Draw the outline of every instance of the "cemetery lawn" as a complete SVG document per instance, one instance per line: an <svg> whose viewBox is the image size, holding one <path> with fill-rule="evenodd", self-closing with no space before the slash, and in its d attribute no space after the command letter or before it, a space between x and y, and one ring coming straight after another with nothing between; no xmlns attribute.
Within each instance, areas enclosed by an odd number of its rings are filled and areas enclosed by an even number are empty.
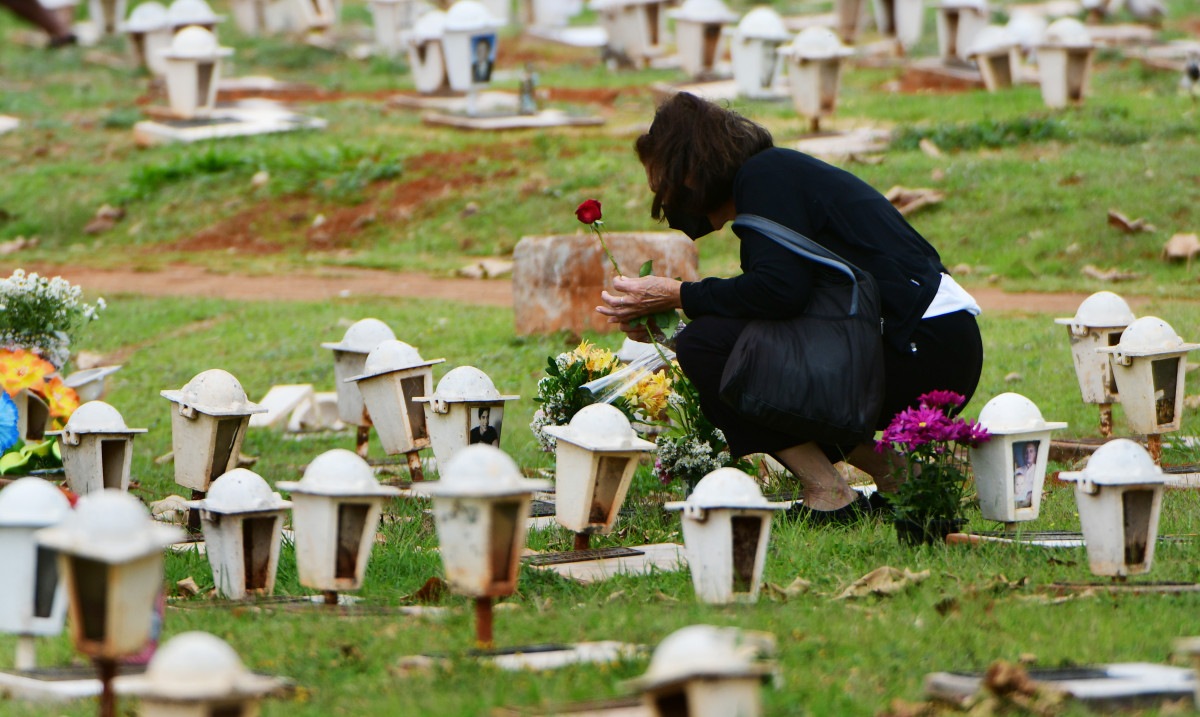
<svg viewBox="0 0 1200 717"><path fill-rule="evenodd" d="M558 132L460 133L424 126L415 112L387 107L387 97L412 88L403 61L360 61L280 39L243 38L231 27L221 40L237 49L233 73L309 83L321 91L298 106L329 121L328 131L194 146L134 147L131 130L147 88L118 41L51 53L0 40L0 113L21 117L22 129L0 137L0 243L37 237L37 245L0 258L0 272L33 265L71 277L71 267L150 272L181 263L225 274L307 277L330 267L386 269L445 277L480 258L506 258L521 236L577 232L573 208L588 196L604 202L606 227L614 231L653 230L643 175L630 148L655 106L649 83L682 79L675 71L608 73L593 52L539 46L515 36L501 38L499 68L533 62L552 105L604 115L605 127ZM875 715L897 700L920 701L926 672L982 669L1000 659L1052 667L1110 662L1171 662L1171 640L1195 633L1200 594L1110 595L1099 589L1059 596L1054 583L1093 582L1083 549L1049 550L1002 545L901 548L890 524L870 522L849 529L816 529L776 519L764 579L781 587L805 579L810 589L786 599L765 595L754 606L716 607L697 605L687 571L580 586L525 567L517 593L496 614L497 647L613 639L646 647L642 657L604 667L582 666L544 673L505 673L465 656L474 645L471 604L453 595L436 600L445 617L379 616L339 618L320 611L221 606L177 594L176 582L190 577L207 593L213 576L203 556L168 554L165 638L189 630L207 630L230 642L251 669L293 678L295 693L264 705L264 716L472 715L622 695L621 681L644 673L652 646L680 626L708 623L768 631L778 639L779 681L763 691L766 715ZM847 72L833 129L871 124L933 138L942 156L896 146L880 162L845 165L883 191L895 185L938 189L946 200L911 217L968 288L996 287L1013 292L1112 290L1137 300L1136 314L1162 316L1188 341L1198 341L1196 266L1161 261L1160 248L1172 234L1200 232L1200 166L1196 163L1200 108L1177 90L1178 77L1106 50L1098 56L1091 97L1076 110L1048 111L1032 85L996 95L889 91L898 71L863 67ZM504 447L530 474L551 468L527 429L546 358L576 346L579 336L514 337L511 309L459 301L355 295L324 301L151 297L117 292L77 345L123 363L107 397L131 426L150 429L134 443L135 494L149 502L177 492L170 464L154 460L170 451L169 404L158 391L179 388L201 370L220 366L236 375L254 400L276 384L308 383L332 391L332 361L320 344L340 339L350 321L373 315L429 358L445 358L434 377L465 363L486 370L502 393L521 394L505 415ZM969 417L998 392L1017 391L1035 400L1048 420L1070 422L1063 436L1097 437L1097 412L1079 400L1065 332L1047 311L990 311L981 321L988 360ZM441 568L427 503L403 499L390 504L360 597L370 606L400 606ZM1200 583L1200 495L1172 490L1165 498L1161 533L1187 537L1159 544L1152 573L1129 581ZM616 530L598 547L682 540L677 517L660 504L684 496L680 486L660 486L644 464ZM243 449L267 481L295 480L311 458L331 448L353 448L353 433L293 437L255 429ZM930 573L927 579L890 598L834 599L851 581L883 565ZM781 145L793 144L808 127L786 104L736 103L735 107L770 127ZM1072 488L1050 479L1036 530L1078 530ZM736 272L736 243L728 231L699 242L704 274ZM93 715L92 703L45 706L0 701L0 715ZM39 663L56 667L77 660L66 635L39 641ZM1164 38L1197 32L1188 0L1173 0ZM303 596L290 550L285 548L276 593ZM1105 222L1110 208L1155 225L1155 231L1125 234ZM122 207L126 215L105 232L82 232L103 204ZM572 535L556 529L529 534L531 548L568 550ZM1164 464L1200 464L1200 454L1168 438ZM447 660L429 671L403 669L402 657L438 654ZM349 2L343 18L353 27L370 19L362 2ZM1200 436L1200 417L1190 408L1179 436ZM0 636L0 668L10 667L15 640ZM917 57L936 53L931 16ZM0 14L0 37L11 38L24 29ZM1132 275L1118 284L1088 276L1107 271ZM969 528L993 530L972 506ZM614 348L617 336L586 336ZM1118 405L1115 430L1128 432Z"/></svg>

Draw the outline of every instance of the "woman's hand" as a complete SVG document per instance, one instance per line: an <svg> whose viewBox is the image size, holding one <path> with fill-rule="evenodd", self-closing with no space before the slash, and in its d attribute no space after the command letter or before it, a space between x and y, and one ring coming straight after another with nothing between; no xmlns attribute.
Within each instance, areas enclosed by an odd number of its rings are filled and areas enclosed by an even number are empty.
<svg viewBox="0 0 1200 717"><path fill-rule="evenodd" d="M681 281L658 276L632 277L623 277L619 276L614 279L614 289L624 295L610 294L606 291L602 291L601 298L605 305L595 307L598 312L608 317L609 323L617 323L630 338L636 340L644 340L648 337L644 326L634 326L630 323L638 318L681 307L680 293Z"/></svg>

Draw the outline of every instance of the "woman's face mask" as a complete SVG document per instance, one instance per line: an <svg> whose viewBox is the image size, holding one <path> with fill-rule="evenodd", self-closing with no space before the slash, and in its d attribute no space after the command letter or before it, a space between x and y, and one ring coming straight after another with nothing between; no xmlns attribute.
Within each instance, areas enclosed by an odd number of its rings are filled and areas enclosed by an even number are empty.
<svg viewBox="0 0 1200 717"><path fill-rule="evenodd" d="M706 215L700 214L694 214L686 210L669 208L664 206L664 214L669 227L681 231L691 239L695 240L714 231L714 228ZM686 206L691 204L692 191L685 187L679 192L680 196L676 206L682 205Z"/></svg>
<svg viewBox="0 0 1200 717"><path fill-rule="evenodd" d="M665 215L669 228L681 231L691 239L695 240L714 231L714 228L706 215L697 215L682 211L676 211L666 210Z"/></svg>

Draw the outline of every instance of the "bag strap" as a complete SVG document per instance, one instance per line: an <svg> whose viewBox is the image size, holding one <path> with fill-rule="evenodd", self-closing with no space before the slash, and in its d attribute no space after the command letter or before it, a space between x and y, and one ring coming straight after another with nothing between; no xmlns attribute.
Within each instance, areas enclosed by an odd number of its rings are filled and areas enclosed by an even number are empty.
<svg viewBox="0 0 1200 717"><path fill-rule="evenodd" d="M793 252L805 258L843 274L850 279L852 286L849 314L853 316L858 312L860 286L857 272L861 271L832 251L796 231L762 216L750 214L737 214L732 226L735 231L740 227L755 230Z"/></svg>

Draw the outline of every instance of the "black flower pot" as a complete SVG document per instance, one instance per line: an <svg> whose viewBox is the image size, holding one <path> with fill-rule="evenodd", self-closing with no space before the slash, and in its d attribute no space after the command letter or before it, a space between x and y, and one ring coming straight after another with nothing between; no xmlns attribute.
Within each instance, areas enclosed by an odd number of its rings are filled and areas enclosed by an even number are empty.
<svg viewBox="0 0 1200 717"><path fill-rule="evenodd" d="M939 518L924 520L896 519L894 523L897 533L898 541L903 545L915 546L939 544L944 542L947 535L960 531L966 521L960 518Z"/></svg>

